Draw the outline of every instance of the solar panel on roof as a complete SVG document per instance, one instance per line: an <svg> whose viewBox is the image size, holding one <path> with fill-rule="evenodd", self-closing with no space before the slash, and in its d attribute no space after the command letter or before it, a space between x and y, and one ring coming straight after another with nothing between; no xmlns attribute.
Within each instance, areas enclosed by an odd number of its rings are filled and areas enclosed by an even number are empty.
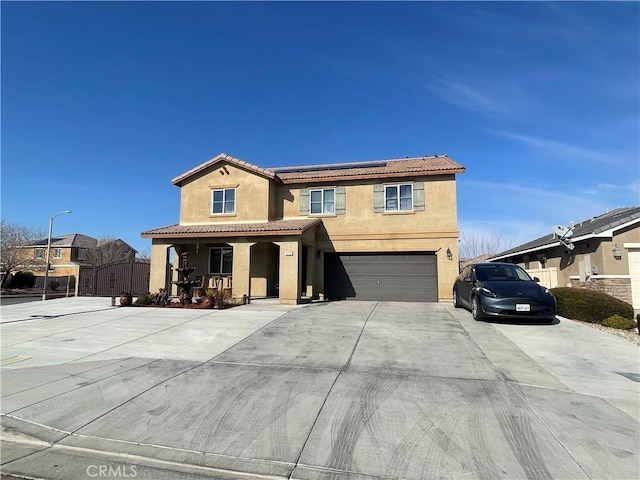
<svg viewBox="0 0 640 480"><path fill-rule="evenodd" d="M361 162L356 163L334 164L316 165L308 166L286 167L271 169L277 173L309 172L327 170L339 170L361 168L382 167L386 166L388 161L383 161Z"/></svg>

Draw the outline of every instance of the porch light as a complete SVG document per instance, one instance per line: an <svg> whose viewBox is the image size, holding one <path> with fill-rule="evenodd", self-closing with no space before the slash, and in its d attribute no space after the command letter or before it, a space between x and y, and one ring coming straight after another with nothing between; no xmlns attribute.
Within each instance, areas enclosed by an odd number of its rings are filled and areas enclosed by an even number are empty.
<svg viewBox="0 0 640 480"><path fill-rule="evenodd" d="M446 253L448 260L452 260L453 259L453 255L450 249L451 248L447 248Z"/></svg>
<svg viewBox="0 0 640 480"><path fill-rule="evenodd" d="M617 244L614 244L612 251L614 258L619 259L621 259L622 256L621 251Z"/></svg>

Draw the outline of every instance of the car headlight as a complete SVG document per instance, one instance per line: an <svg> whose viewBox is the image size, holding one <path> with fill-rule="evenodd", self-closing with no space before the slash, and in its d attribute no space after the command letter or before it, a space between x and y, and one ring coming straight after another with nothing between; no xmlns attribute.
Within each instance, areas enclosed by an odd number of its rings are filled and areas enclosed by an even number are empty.
<svg viewBox="0 0 640 480"><path fill-rule="evenodd" d="M485 287L480 287L480 289L481 293L489 297L496 298L497 296L497 294Z"/></svg>

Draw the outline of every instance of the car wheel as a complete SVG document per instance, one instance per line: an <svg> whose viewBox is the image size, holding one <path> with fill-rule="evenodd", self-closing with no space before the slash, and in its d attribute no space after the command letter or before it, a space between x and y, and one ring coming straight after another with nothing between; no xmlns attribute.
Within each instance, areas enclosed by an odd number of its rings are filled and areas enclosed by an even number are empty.
<svg viewBox="0 0 640 480"><path fill-rule="evenodd" d="M454 288L453 293L453 304L454 308L460 308L461 306L459 302L457 289L456 291Z"/></svg>
<svg viewBox="0 0 640 480"><path fill-rule="evenodd" d="M481 311L481 308L480 303L477 297L472 298L471 307L471 311L473 319L477 321L481 321L483 318Z"/></svg>

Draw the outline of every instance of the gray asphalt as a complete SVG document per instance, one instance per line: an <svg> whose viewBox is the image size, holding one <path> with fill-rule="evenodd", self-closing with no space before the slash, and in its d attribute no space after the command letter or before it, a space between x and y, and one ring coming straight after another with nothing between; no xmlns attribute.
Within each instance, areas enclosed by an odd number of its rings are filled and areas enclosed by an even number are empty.
<svg viewBox="0 0 640 480"><path fill-rule="evenodd" d="M469 313L443 304L379 302L334 302L292 307L266 301L222 311L110 307L110 299L71 298L1 307L2 347L2 472L32 478L59 479L121 478L178 479L289 478L304 480L439 479L637 479L640 462L640 349L618 337L560 318L553 326L474 322Z"/></svg>

